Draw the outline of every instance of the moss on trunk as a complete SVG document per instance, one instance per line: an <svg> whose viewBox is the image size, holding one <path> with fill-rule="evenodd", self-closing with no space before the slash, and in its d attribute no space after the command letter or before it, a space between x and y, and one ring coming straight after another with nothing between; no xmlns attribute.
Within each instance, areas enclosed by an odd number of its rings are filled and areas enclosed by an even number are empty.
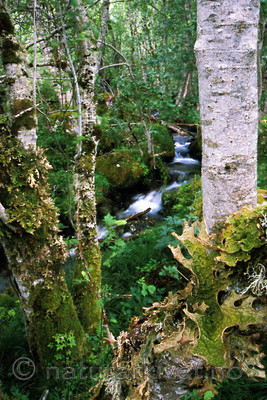
<svg viewBox="0 0 267 400"><path fill-rule="evenodd" d="M4 217L0 221L0 240L8 261L8 267L12 272L16 281L19 298L29 326L29 337L32 349L36 351L42 366L46 367L48 362L54 360L54 351L47 346L53 341L53 335L73 332L77 345L73 348L73 355L82 354L82 347L84 340L84 333L65 282L62 266L66 256L64 243L59 234L57 212L49 196L49 191L47 172L51 168L41 149L36 147L36 118L32 95L32 88L29 84L24 52L14 35L14 28L7 12L0 3L0 45L2 66L6 74L6 85L1 88L0 149L0 184L1 190L0 197L1 209Z"/></svg>
<svg viewBox="0 0 267 400"><path fill-rule="evenodd" d="M82 121L81 132L78 133L84 138L78 145L77 149L75 169L76 222L77 238L79 242L79 247L78 264L76 270L76 278L81 282L76 284L74 297L76 306L80 320L85 331L91 334L96 334L96 327L100 325L101 319L100 290L101 282L101 256L97 236L96 210L95 187L95 175L96 155L98 142L97 133L95 129L96 119L96 112L94 100L94 88L97 60L96 46L89 38L90 32L88 32L88 36L79 42L80 52L79 86L81 91L80 95L82 114ZM78 5L77 9L79 17L76 23L78 32L83 32L85 27L90 25L88 20L86 8L82 1L78 1Z"/></svg>

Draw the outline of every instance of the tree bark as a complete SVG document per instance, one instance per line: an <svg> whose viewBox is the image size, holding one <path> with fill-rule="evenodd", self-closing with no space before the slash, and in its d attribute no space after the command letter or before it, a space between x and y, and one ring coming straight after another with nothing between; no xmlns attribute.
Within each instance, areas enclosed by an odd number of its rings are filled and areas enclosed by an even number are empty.
<svg viewBox="0 0 267 400"><path fill-rule="evenodd" d="M202 124L203 155L202 162L202 182L204 218L209 232L213 230L215 224L226 217L230 213L236 211L244 206L255 206L257 198L256 187L258 104L257 64L257 42L258 36L259 0L220 0L216 1L198 0L198 37L195 46L198 67L199 83L200 109Z"/></svg>
<svg viewBox="0 0 267 400"><path fill-rule="evenodd" d="M18 288L22 308L27 318L31 347L36 351L43 366L54 359L54 351L47 347L53 340L53 336L59 333L66 334L73 332L77 345L75 349L77 356L83 342L83 330L77 316L71 296L65 283L62 265L66 256L63 240L58 234L58 222L56 210L49 196L47 171L51 168L41 150L36 147L36 118L33 100L32 88L29 82L24 53L15 36L12 22L4 6L4 2L0 1L0 48L2 59L2 67L6 74L5 86L1 87L0 108L0 166L1 170L0 179L1 192L0 196L1 212L1 244L5 252L8 262L8 266L15 278Z"/></svg>
<svg viewBox="0 0 267 400"><path fill-rule="evenodd" d="M79 0L78 11L79 18L76 23L79 32L87 31L86 38L80 42L79 53L80 51L80 61L78 77L81 95L82 117L82 130L77 152L76 156L75 175L76 219L76 227L77 237L79 241L79 252L78 263L76 271L76 278L83 280L80 284L76 285L74 299L80 320L86 332L94 335L101 320L100 292L101 284L101 255L97 237L96 209L95 190L95 169L98 140L95 129L96 119L96 112L94 100L94 89L95 79L99 62L97 50L97 44L92 42L89 37L92 33L88 30L89 22L85 6ZM83 279L85 273L89 280Z"/></svg>

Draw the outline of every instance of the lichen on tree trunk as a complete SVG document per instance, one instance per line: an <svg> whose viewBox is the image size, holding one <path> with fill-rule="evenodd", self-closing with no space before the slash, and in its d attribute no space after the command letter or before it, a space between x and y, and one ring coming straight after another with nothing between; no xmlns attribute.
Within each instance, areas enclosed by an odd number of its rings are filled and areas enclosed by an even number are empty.
<svg viewBox="0 0 267 400"><path fill-rule="evenodd" d="M259 8L260 2L256 0L220 0L214 1L198 0L198 36L195 46L197 60L199 81L200 111L202 122L202 141L203 145L202 168L202 179L204 218L206 222L208 231L212 230L216 222L226 217L229 213L234 212L246 205L255 206L257 197L256 188L257 173L256 169L257 161L258 92L257 71L257 51Z"/></svg>
<svg viewBox="0 0 267 400"><path fill-rule="evenodd" d="M81 92L82 125L77 150L75 168L76 224L77 238L79 242L78 249L79 249L78 262L76 268L76 278L82 281L75 286L74 300L80 320L86 332L90 334L94 334L101 321L100 288L101 286L101 255L97 237L96 209L95 190L95 173L96 157L98 141L94 128L96 123L96 111L94 101L94 87L96 74L99 61L97 54L97 46L89 38L90 30L86 36L79 44L80 61L78 78ZM89 22L86 12L86 8L80 0L78 3L78 18L76 23L78 32L82 32L86 29L88 30Z"/></svg>
<svg viewBox="0 0 267 400"><path fill-rule="evenodd" d="M32 349L36 351L43 367L47 366L47 362L54 359L54 351L47 346L53 341L53 335L73 332L77 345L73 351L73 355L80 353L82 349L84 334L75 309L72 298L65 283L62 266L66 255L63 241L59 234L57 212L49 196L49 189L47 172L51 168L42 151L36 145L36 119L32 93L32 89L29 83L24 51L15 36L12 22L2 2L0 2L0 45L2 66L5 71L5 85L1 89L0 158L0 165L1 171L0 178L1 194L0 198L1 208L9 219L1 218L0 233L0 240L8 261L8 267L12 271L17 285L22 308L26 316L29 327L29 336Z"/></svg>

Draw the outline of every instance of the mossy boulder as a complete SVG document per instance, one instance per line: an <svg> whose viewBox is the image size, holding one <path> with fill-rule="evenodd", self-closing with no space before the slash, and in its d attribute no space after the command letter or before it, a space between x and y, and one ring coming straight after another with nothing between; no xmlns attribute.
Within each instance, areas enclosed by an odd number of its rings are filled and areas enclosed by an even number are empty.
<svg viewBox="0 0 267 400"><path fill-rule="evenodd" d="M157 154L161 154L162 159L168 161L172 160L173 159L175 155L175 151L174 142L172 136L169 132L167 128L165 126L158 124L154 125L153 124L153 129L152 134L154 145L154 152Z"/></svg>
<svg viewBox="0 0 267 400"><path fill-rule="evenodd" d="M190 210L195 215L201 219L202 217L202 207L201 184L201 180L199 176L196 176L193 180L188 183L181 186L173 190L164 193L162 199L164 207L166 214L176 214L181 217L185 217Z"/></svg>
<svg viewBox="0 0 267 400"><path fill-rule="evenodd" d="M190 145L189 146L189 154L194 158L201 161L202 157L202 136L200 131L198 131L191 141Z"/></svg>
<svg viewBox="0 0 267 400"><path fill-rule="evenodd" d="M106 178L110 185L118 189L127 189L132 187L136 185L145 178L149 171L149 170L145 163L141 161L139 156L133 152L126 150L122 150L107 154L97 157L96 169L98 174L100 174Z"/></svg>

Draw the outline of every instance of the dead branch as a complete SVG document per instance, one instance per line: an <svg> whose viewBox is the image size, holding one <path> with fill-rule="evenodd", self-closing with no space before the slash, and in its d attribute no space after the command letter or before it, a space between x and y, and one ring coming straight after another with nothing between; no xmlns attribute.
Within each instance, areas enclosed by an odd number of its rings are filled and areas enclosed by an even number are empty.
<svg viewBox="0 0 267 400"><path fill-rule="evenodd" d="M149 208L141 212L133 214L125 219L127 222L132 221L139 218L139 217L144 215L150 212L151 210L151 208Z"/></svg>

